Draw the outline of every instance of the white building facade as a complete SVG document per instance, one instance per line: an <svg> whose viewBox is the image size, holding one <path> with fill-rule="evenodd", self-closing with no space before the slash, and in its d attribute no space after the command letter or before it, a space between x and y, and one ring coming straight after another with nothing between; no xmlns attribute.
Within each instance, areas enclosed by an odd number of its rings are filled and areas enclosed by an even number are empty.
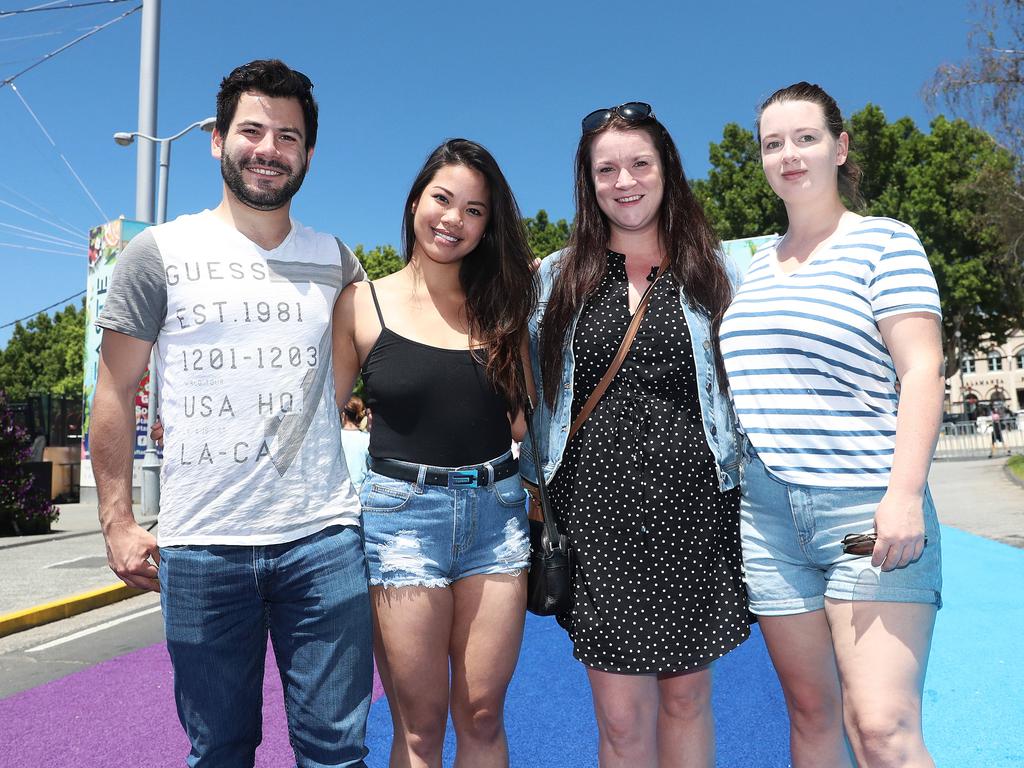
<svg viewBox="0 0 1024 768"><path fill-rule="evenodd" d="M951 413L965 413L986 416L993 408L1012 413L1024 409L1024 332L1018 330L1002 345L983 345L980 349L962 357L960 371L947 378L947 411Z"/></svg>

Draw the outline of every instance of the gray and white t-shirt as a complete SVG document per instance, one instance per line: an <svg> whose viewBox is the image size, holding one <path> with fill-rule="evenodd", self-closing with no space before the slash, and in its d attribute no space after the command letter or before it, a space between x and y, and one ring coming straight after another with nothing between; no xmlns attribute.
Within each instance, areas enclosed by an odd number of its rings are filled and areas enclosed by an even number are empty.
<svg viewBox="0 0 1024 768"><path fill-rule="evenodd" d="M359 504L346 468L335 401L331 352L331 316L336 297L347 283L366 277L354 254L339 241L293 221L290 233L275 250L265 251L208 210L148 229L133 239L119 257L97 326L154 342L161 415L165 430L159 544L271 544L294 540L336 524L358 524Z"/></svg>

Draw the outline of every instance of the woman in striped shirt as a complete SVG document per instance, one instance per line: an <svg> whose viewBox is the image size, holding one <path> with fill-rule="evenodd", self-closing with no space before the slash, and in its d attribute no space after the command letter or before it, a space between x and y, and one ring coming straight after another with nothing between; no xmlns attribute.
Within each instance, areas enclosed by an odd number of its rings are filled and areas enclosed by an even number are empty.
<svg viewBox="0 0 1024 768"><path fill-rule="evenodd" d="M763 169L770 185L786 206L789 226L785 235L756 253L743 283L723 321L720 341L739 420L747 438L741 509L744 564L749 596L783 687L790 714L793 766L851 766L846 736L860 766L932 766L921 732L921 697L935 614L941 602L939 528L926 480L940 424L944 387L939 296L922 244L911 227L889 218L860 216L847 208L842 197L856 203L859 170L849 157L849 140L836 102L818 86L800 82L776 92L761 107L757 122ZM843 537L874 533L863 556L844 548Z"/></svg>

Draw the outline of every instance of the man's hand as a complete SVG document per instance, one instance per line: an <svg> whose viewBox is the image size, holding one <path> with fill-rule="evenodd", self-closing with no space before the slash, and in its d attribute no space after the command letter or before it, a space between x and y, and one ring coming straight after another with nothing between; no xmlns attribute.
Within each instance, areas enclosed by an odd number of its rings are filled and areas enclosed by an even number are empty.
<svg viewBox="0 0 1024 768"><path fill-rule="evenodd" d="M156 539L153 535L134 522L114 523L104 531L108 564L112 571L128 586L158 592L160 591L157 566L160 560Z"/></svg>

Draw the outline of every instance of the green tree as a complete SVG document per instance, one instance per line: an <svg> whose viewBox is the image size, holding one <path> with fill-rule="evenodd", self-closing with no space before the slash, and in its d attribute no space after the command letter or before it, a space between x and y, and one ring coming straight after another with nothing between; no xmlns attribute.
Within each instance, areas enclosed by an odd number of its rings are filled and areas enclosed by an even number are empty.
<svg viewBox="0 0 1024 768"><path fill-rule="evenodd" d="M81 395L83 384L85 324L84 300L80 305L69 305L52 316L42 312L23 325L19 322L6 346L0 353L0 383L12 400L20 400L33 393L61 394L76 397Z"/></svg>
<svg viewBox="0 0 1024 768"><path fill-rule="evenodd" d="M1001 343L1022 317L1021 296L1014 283L1018 276L1008 267L1006 245L998 222L991 215L992 189L1013 183L1015 161L988 133L961 120L950 121L941 115L931 122L929 134L921 133L908 118L879 127L880 110L870 106L851 118L852 131L857 140L868 186L866 213L895 217L913 226L921 238L933 268L941 297L948 369L953 372L959 364L959 351L974 351L985 336ZM860 133L862 121L874 129ZM958 350L956 331L962 335Z"/></svg>
<svg viewBox="0 0 1024 768"><path fill-rule="evenodd" d="M710 144L709 157L711 167L707 179L697 180L692 183L693 191L702 204L709 219L719 236L725 240L757 236L784 232L787 225L785 209L782 203L773 193L762 172L759 148L752 132L734 123L729 123L724 128L722 142Z"/></svg>
<svg viewBox="0 0 1024 768"><path fill-rule="evenodd" d="M369 279L374 280L396 272L404 266L404 262L398 254L395 248L390 244L378 245L368 251L360 244L355 247L353 252L366 271Z"/></svg>
<svg viewBox="0 0 1024 768"><path fill-rule="evenodd" d="M564 218L552 223L545 209L540 209L534 217L524 217L523 222L527 230L529 246L535 257L542 259L565 246L570 234L570 226Z"/></svg>

